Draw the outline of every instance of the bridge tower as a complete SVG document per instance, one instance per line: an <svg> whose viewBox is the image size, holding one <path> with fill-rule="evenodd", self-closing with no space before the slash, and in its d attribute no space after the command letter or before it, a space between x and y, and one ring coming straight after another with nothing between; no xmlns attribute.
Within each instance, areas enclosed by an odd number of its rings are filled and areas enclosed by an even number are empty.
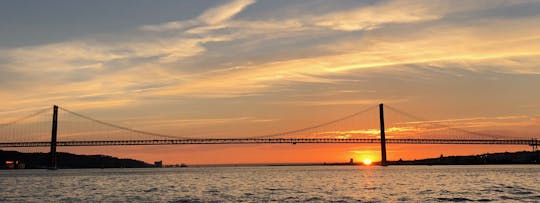
<svg viewBox="0 0 540 203"><path fill-rule="evenodd" d="M51 140L50 146L49 161L49 169L53 170L57 169L57 156L56 152L57 138L58 115L58 107L59 106L55 105L53 107L53 116L52 123Z"/></svg>
<svg viewBox="0 0 540 203"><path fill-rule="evenodd" d="M379 105L380 124L380 134L381 152L381 166L387 166L386 149L385 131L384 118L384 107L382 103L380 104Z"/></svg>

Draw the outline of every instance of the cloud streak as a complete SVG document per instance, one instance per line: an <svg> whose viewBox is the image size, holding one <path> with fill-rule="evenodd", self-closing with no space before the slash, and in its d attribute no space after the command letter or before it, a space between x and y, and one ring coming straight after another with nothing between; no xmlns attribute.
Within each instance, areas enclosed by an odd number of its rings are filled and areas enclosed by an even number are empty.
<svg viewBox="0 0 540 203"><path fill-rule="evenodd" d="M184 21L173 21L157 25L145 25L140 27L140 30L161 32L173 30L177 30L190 27L197 26L210 25L214 25L223 23L232 18L236 15L242 12L247 7L255 2L255 0L235 0L225 4L209 9L205 11L195 19Z"/></svg>
<svg viewBox="0 0 540 203"><path fill-rule="evenodd" d="M256 98L271 95L281 96L285 101L262 101L281 105L331 108L375 102L384 99L406 103L414 101L409 97L397 98L379 91L366 92L361 90L375 88L367 85L373 82L373 72L381 71L387 74L408 75L410 66L432 69L458 68L480 72L495 72L505 74L532 75L539 74L540 29L531 25L538 24L540 18L536 15L513 16L509 18L496 16L521 3L501 4L465 1L462 7L446 1L383 1L342 10L320 10L291 16L283 15L285 9L276 6L274 15L252 16L260 11L252 0L237 0L206 9L193 18L141 26L122 36L113 33L47 44L2 49L0 63L2 78L1 83L10 85L1 87L0 96L6 100L6 108L29 108L40 104L61 103L78 108L132 106L164 100ZM319 87L346 87L358 92L357 97L317 98L313 100L298 99L292 92L331 91L327 88L313 89ZM401 85L394 80L384 89L391 89ZM14 78L24 78L29 82L21 83ZM14 87L28 91L9 91ZM353 77L362 77L362 81L352 78ZM252 13L244 11L254 9Z"/></svg>
<svg viewBox="0 0 540 203"><path fill-rule="evenodd" d="M385 24L396 23L410 23L434 20L441 18L440 14L434 12L424 4L412 1L390 1L388 2L359 8L346 11L341 11L328 14L318 17L316 17L313 23L318 26L327 27L331 29L347 31L364 30L369 30L378 28Z"/></svg>
<svg viewBox="0 0 540 203"><path fill-rule="evenodd" d="M200 20L208 24L215 24L223 22L233 17L242 11L248 6L256 2L254 1L256 0L236 0L226 4L210 9L206 11L197 18Z"/></svg>

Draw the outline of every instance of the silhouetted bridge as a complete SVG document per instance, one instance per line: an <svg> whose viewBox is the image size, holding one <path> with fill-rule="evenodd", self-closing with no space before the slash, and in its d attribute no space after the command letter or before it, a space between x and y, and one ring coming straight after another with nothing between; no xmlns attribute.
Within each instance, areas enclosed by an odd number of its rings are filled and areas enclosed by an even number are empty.
<svg viewBox="0 0 540 203"><path fill-rule="evenodd" d="M247 138L236 138L220 139L215 138L211 139L176 139L154 140L114 140L80 141L57 141L56 146L109 146L132 145L174 145L197 144L340 144L377 143L381 143L381 139L377 139L349 138L345 139L331 138L255 138L251 139ZM385 139L386 143L393 144L464 144L487 145L523 145L536 146L540 145L540 140L533 139L509 140L491 140L479 139L475 140L465 139ZM49 147L52 142L9 142L7 143L0 143L0 147Z"/></svg>
<svg viewBox="0 0 540 203"><path fill-rule="evenodd" d="M383 104L378 105L379 123L379 129L374 132L366 133L368 138L348 137L317 138L318 135L323 135L329 132L319 132L323 127L333 125L358 116L370 110L371 108L331 121L313 126L296 130L262 136L242 138L196 138L172 136L142 131L113 124L95 119L54 105L52 118L51 137L50 141L44 142L38 142L30 140L18 141L4 141L4 136L0 137L0 148L41 147L50 147L50 168L56 168L56 150L57 146L71 147L86 146L115 146L138 145L177 145L200 144L354 144L367 143L380 144L381 148L381 165L386 165L386 144L463 144L486 145L525 145L532 146L535 151L540 144L539 140L534 138L530 139L522 139L516 138L508 139L508 136L504 136L473 132L468 130L435 124L437 128L446 128L451 131L446 135L456 139L406 138L386 138L386 133ZM140 137L126 139L101 139L97 138L91 134L83 139L79 140L57 140L58 130L58 111L59 109L84 120L99 125L108 127L123 134L132 134ZM19 137L25 137L25 128L21 134L13 133L16 131L6 128L16 124L24 120L46 112L47 108L34 114L12 122L0 125L0 135L4 135ZM484 139L474 139L470 138L466 139L457 138L456 133L482 137ZM411 115L392 108L395 111L406 116L419 120L421 120ZM308 135L314 136L299 138L293 136ZM149 136L155 139L149 139L141 138L140 136ZM106 138L111 138L116 136L107 135ZM368 137L378 135L378 138ZM31 130L32 127L24 126ZM287 138L282 138L285 136L290 136Z"/></svg>

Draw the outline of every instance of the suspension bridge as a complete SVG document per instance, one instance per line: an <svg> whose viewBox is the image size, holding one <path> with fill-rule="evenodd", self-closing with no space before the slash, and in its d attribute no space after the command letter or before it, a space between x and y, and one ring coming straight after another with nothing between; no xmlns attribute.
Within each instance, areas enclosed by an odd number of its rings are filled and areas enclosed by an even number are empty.
<svg viewBox="0 0 540 203"><path fill-rule="evenodd" d="M219 138L202 138L164 134L149 132L114 124L93 118L55 105L52 110L52 116L48 107L28 116L9 122L0 125L0 148L26 148L49 147L50 168L56 168L57 163L56 156L57 147L106 146L149 145L221 144L315 144L319 143L342 144L356 144L361 143L380 144L381 158L381 165L386 165L386 144L438 144L511 145L525 145L533 147L533 150L537 150L540 142L536 137L528 138L483 132L479 132L444 124L444 122L473 122L469 120L439 121L432 121L420 118L392 107L386 107L407 120L394 120L390 123L390 127L385 127L385 106L380 104L349 115L337 119L300 129L258 136ZM60 110L65 116L73 119L60 122L59 115ZM39 119L39 115L44 115L50 119ZM480 122L477 122L467 128L475 127ZM373 120L378 120L375 128ZM51 131L43 132L44 128ZM375 115L379 119L372 119Z"/></svg>

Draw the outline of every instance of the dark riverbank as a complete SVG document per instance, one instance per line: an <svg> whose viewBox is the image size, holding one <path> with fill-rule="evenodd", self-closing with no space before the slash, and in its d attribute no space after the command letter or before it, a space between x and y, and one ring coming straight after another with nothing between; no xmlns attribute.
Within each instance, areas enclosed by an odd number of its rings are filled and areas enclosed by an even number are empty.
<svg viewBox="0 0 540 203"><path fill-rule="evenodd" d="M408 160L388 161L388 165L472 165L495 164L540 164L540 152L531 152L524 151L520 152L489 153L487 154L463 156L441 156L437 158L433 158L414 160ZM142 161L131 159L122 159L110 156L102 155L79 155L59 152L57 157L58 163L58 168L141 168L154 167L154 165L146 163ZM44 169L48 167L48 153L23 153L15 151L4 151L0 150L0 169L16 168L37 169ZM311 166L324 165L328 166L337 165L362 165L362 163L341 162L329 163L326 162L322 163L295 163L273 164L234 164L206 165L207 166ZM373 165L378 165L378 162L374 162Z"/></svg>
<svg viewBox="0 0 540 203"><path fill-rule="evenodd" d="M388 165L490 165L513 164L540 164L540 152L535 152L523 151L521 152L512 152L490 153L477 155L457 156L441 156L437 158L432 158L413 160L407 160L387 161ZM321 163L302 163L258 164L230 164L208 165L203 166L332 166L355 165L364 165L363 163L355 162L325 162ZM380 162L373 162L372 165L380 165Z"/></svg>
<svg viewBox="0 0 540 203"><path fill-rule="evenodd" d="M388 165L471 165L494 164L540 164L540 152L533 152L523 151L521 152L515 152L493 153L483 154L479 155L459 156L444 156L442 155L438 158L432 158L416 160L408 160L388 161Z"/></svg>
<svg viewBox="0 0 540 203"><path fill-rule="evenodd" d="M59 152L57 155L58 168L136 168L153 167L153 165L138 160L130 159L122 159L110 156L102 155L79 155ZM48 168L48 161L49 163L48 153L23 153L15 151L6 151L0 150L0 169L16 168L37 169L43 169Z"/></svg>
<svg viewBox="0 0 540 203"><path fill-rule="evenodd" d="M456 156L441 156L437 158L431 158L415 160L409 160L387 161L388 165L473 165L496 164L540 164L540 152L535 152L524 151L520 152L512 152L494 153L490 153L478 155ZM329 166L334 165L363 165L363 163L340 162L336 163L318 163L296 164L264 164L270 166L298 166L303 165L307 166L320 165L325 165ZM373 162L373 165L380 165L380 162Z"/></svg>

